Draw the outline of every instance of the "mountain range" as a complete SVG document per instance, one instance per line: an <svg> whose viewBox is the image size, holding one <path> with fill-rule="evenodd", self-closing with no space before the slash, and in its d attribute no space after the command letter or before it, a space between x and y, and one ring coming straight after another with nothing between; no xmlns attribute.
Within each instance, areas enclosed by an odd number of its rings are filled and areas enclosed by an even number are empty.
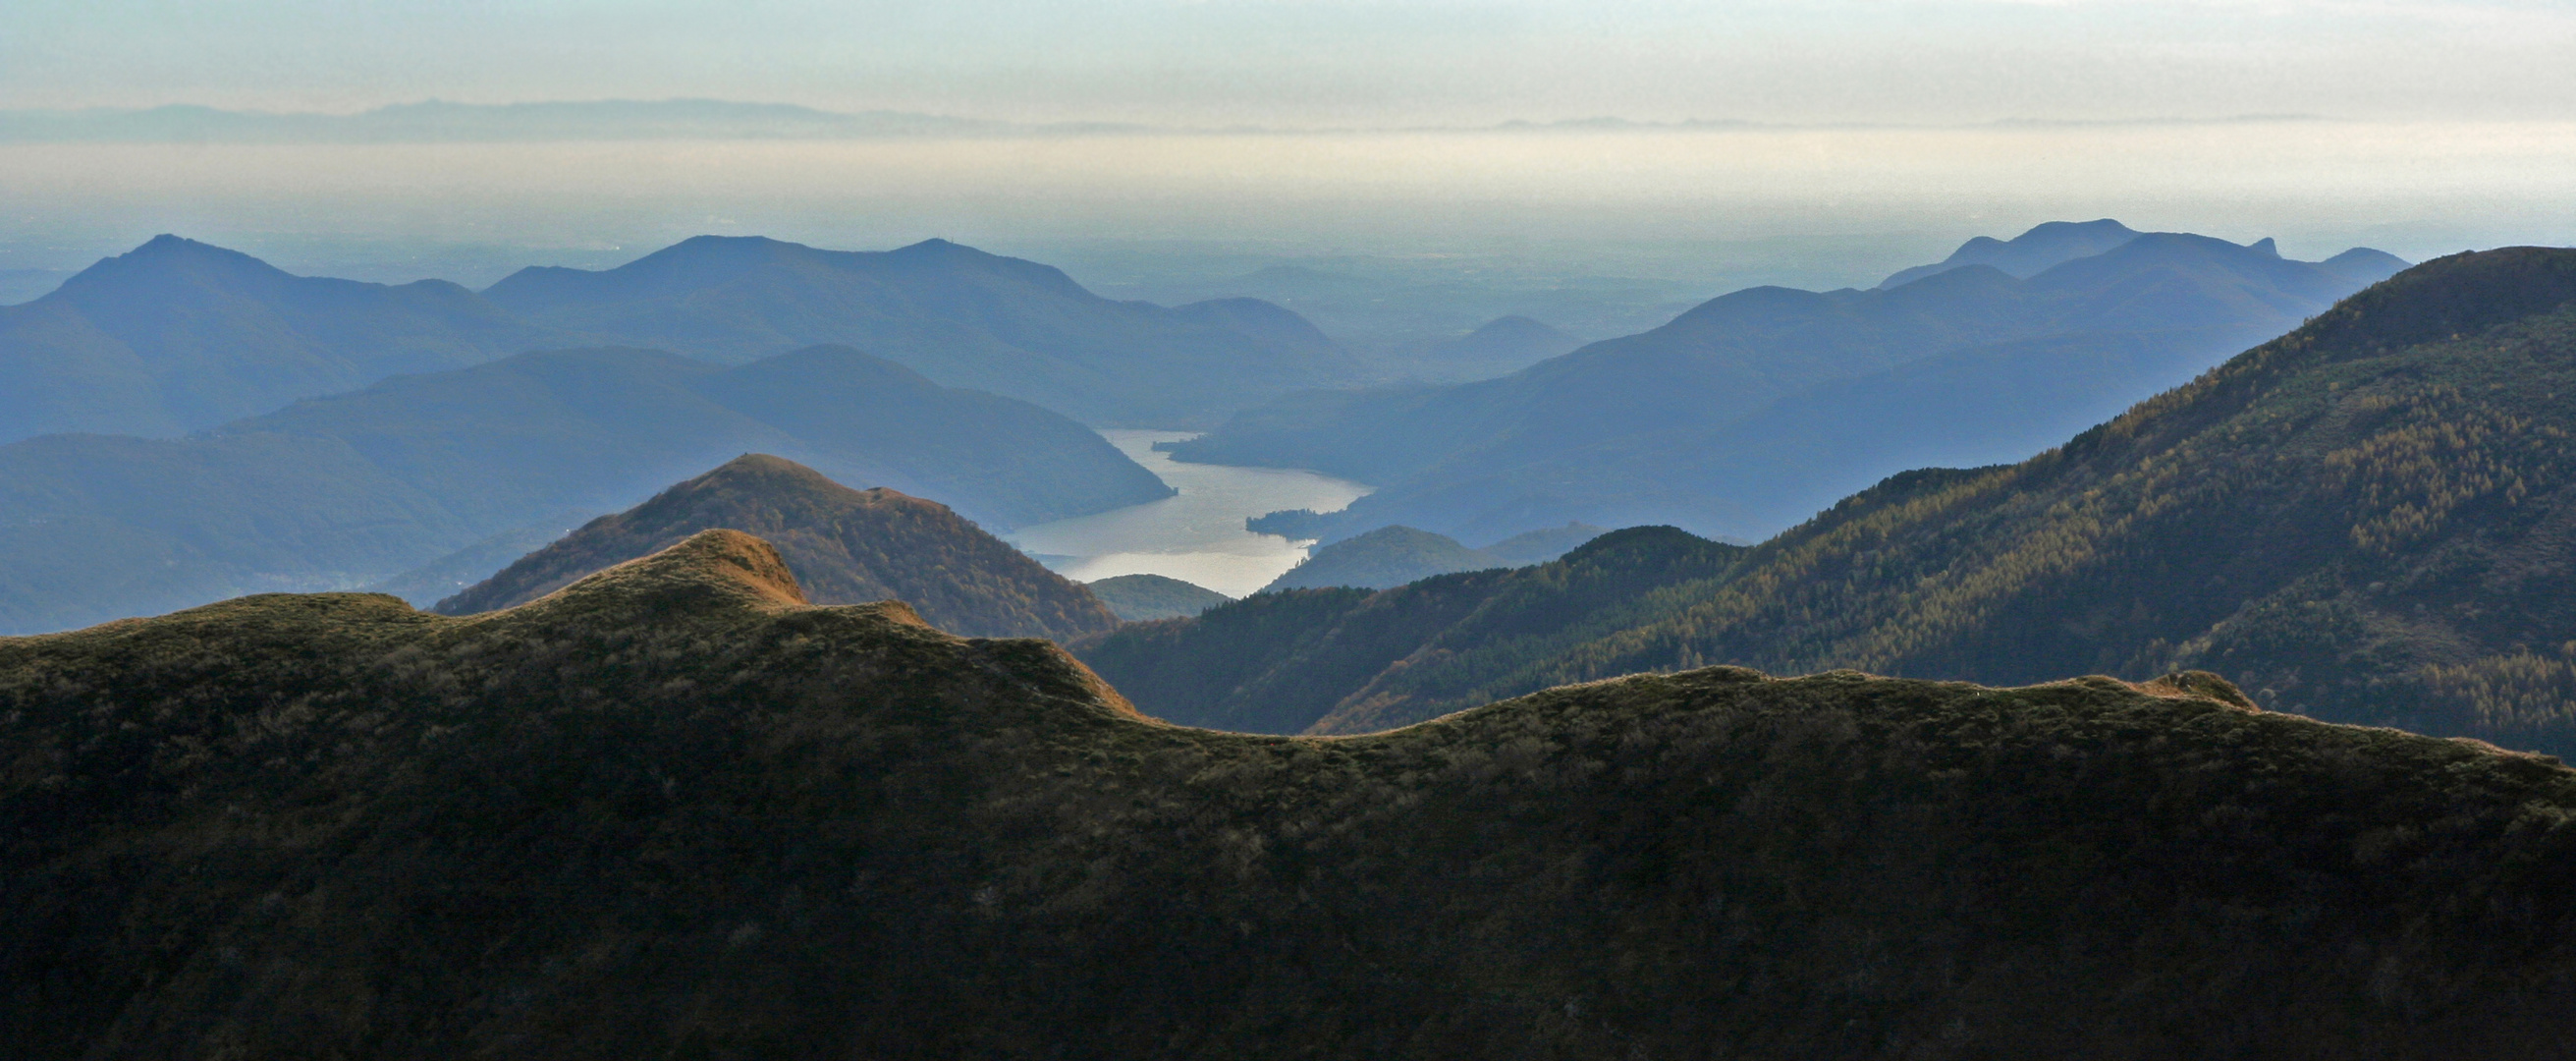
<svg viewBox="0 0 2576 1061"><path fill-rule="evenodd" d="M362 391L309 400L179 440L53 434L0 447L0 631L48 631L258 591L366 586L534 524L551 528L565 510L614 511L746 452L777 453L836 479L942 500L971 520L1006 528L1162 499L1173 490L1078 423L1033 405L985 393L942 387L895 363L844 347L826 345L726 368L657 351L604 349L539 352L445 373L397 377Z"/></svg>
<svg viewBox="0 0 2576 1061"><path fill-rule="evenodd" d="M700 236L607 271L532 266L505 278L482 293L489 302L528 321L606 342L653 347L731 363L819 342L853 345L909 366L938 382L1029 400L1096 426L1164 428L1210 425L1234 408L1288 391L1350 380L1358 366L1304 319L1275 305L1239 298L1171 307L1097 297L1054 268L933 239L885 253L826 251L766 238Z"/></svg>
<svg viewBox="0 0 2576 1061"><path fill-rule="evenodd" d="M764 238L698 237L602 272L545 267L524 269L479 294L440 280L394 286L295 276L236 252L166 235L81 272L33 302L0 308L0 443L61 431L172 437L272 411L292 401L365 387L393 376L463 368L529 350L622 344L735 365L814 345L851 345L906 365L938 382L1022 398L1097 425L1163 427L1211 424L1235 406L1295 389L1348 382L1357 369L1332 341L1290 310L1240 297L1174 308L1099 298L1053 268L936 240L882 253L832 252Z"/></svg>
<svg viewBox="0 0 2576 1061"><path fill-rule="evenodd" d="M1083 657L1147 711L1173 719L1282 732L1367 732L1559 684L1722 662L1793 674L1845 667L1892 675L2007 683L2089 672L2138 675L2201 667L2231 676L2264 708L2561 753L2576 752L2576 565L2576 250L2520 248L2451 256L2409 269L2177 389L2019 464L1902 473L1749 550L1719 545L1670 528L1621 530L1538 569L1443 576L1387 591L1237 602L1192 618L1129 628L1082 645Z"/></svg>
<svg viewBox="0 0 2576 1061"><path fill-rule="evenodd" d="M2014 689L1831 673L1786 680L1731 666L1570 686L1380 736L1324 741L1219 734L1151 722L1045 641L957 639L896 604L809 607L781 555L756 538L715 529L516 609L458 619L421 613L381 594L267 595L68 634L0 640L1 937L0 1057L913 1057L1214 1058L1997 1057L2536 1058L2556 1055L2576 992L2576 773L2538 755L2259 711L2218 677L2182 672L2137 685L2098 676Z"/></svg>
<svg viewBox="0 0 2576 1061"><path fill-rule="evenodd" d="M546 345L572 345L558 332L523 322L458 285L434 280L396 286L294 276L240 253L164 234L121 256L105 259L30 303L0 307L0 443L61 431L169 437L273 410L293 400L360 388L391 376L455 369Z"/></svg>
<svg viewBox="0 0 2576 1061"><path fill-rule="evenodd" d="M1768 286L1723 295L1643 333L1592 344L1507 376L1468 384L1304 392L1242 411L1216 431L1174 448L1175 460L1312 468L1381 486L1375 493L1309 527L1328 541L1397 523L1467 539L1492 538L1575 520L1602 525L1675 524L1702 534L1758 540L1806 518L1838 498L1907 467L2020 460L2301 321L2405 264L2381 252L2355 249L2318 264L2281 259L2268 240L2247 247L2191 234L2130 232L2109 221L2029 233L2006 264L2033 265L2127 234L2112 250L2059 261L2024 278L1982 261L1964 261L1887 289L1810 292ZM1954 257L1985 258L1973 243Z"/></svg>
<svg viewBox="0 0 2576 1061"><path fill-rule="evenodd" d="M611 566L658 552L699 532L719 528L750 533L774 544L808 599L818 604L856 604L899 599L935 628L964 636L1069 639L1114 628L1120 620L1085 588L1065 579L935 502L883 488L856 491L792 461L764 454L748 454L672 487L633 509L592 521L438 604L435 611L452 616L488 612L529 602Z"/></svg>

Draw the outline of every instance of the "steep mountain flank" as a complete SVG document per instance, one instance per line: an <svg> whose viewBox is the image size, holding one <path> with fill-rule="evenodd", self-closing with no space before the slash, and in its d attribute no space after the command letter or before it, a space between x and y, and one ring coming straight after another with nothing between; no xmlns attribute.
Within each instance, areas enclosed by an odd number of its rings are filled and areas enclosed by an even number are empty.
<svg viewBox="0 0 2576 1061"><path fill-rule="evenodd" d="M526 354L456 372L396 378L364 391L313 400L183 440L156 441L106 436L49 436L0 447L0 632L48 631L252 592L366 586L566 510L617 511L748 450L780 454L840 480L936 498L986 526L1010 527L1170 497L1172 490L1081 424L1023 401L941 387L898 365L846 348L819 347L727 369L651 350L574 350Z"/></svg>
<svg viewBox="0 0 2576 1061"><path fill-rule="evenodd" d="M1218 430L1173 448L1174 459L1311 468L1381 486L1375 493L1316 523L1326 542L1396 523L1475 541L1577 520L1602 525L1674 524L1707 535L1760 539L1805 519L1837 499L1907 467L2020 460L2287 329L2405 264L2378 252L2358 251L2321 264L2283 260L2268 242L2245 246L2183 233L2154 233L2020 277L1986 264L1961 265L1886 290L1811 292L1766 286L1725 294L1645 333L1594 343L1499 379L1441 387L1411 386L1296 394L1242 412Z"/></svg>
<svg viewBox="0 0 2576 1061"><path fill-rule="evenodd" d="M458 620L368 595L252 597L157 619L0 643L0 899L12 913L0 935L0 1057L754 1057L1375 1058L1852 1057L2530 1058L2559 1056L2576 994L2576 772L2492 748L2251 711L2223 681L2186 673L2138 687L2098 677L2016 690L1833 674L1784 681L1729 667L1560 689L1383 736L1326 741L1231 736L1149 722L1043 641L964 641L921 625L901 605L807 608L779 555L747 536L714 530L520 608Z"/></svg>
<svg viewBox="0 0 2576 1061"><path fill-rule="evenodd" d="M1657 590L1627 626L1583 642L1436 659L1370 676L1362 728L1401 724L1537 688L1639 671L1729 662L1789 673L1833 668L2006 683L2081 672L2145 675L2198 666L2232 675L2264 707L2557 752L2576 752L2576 390L2576 250L2523 248L2454 256L2413 268L2183 387L2020 465L1901 474L1759 547L1729 570ZM1101 663L1112 678L1160 663ZM1257 698L1231 710L1256 713L1290 700Z"/></svg>
<svg viewBox="0 0 2576 1061"><path fill-rule="evenodd" d="M486 289L484 297L532 322L605 339L735 363L813 344L846 344L892 359L938 381L1028 400L1099 426L1182 427L1213 423L1233 408L1297 388L1330 385L1350 380L1358 367L1294 312L1246 298L1179 308L1100 298L1054 268L936 239L886 252L837 252L764 238L700 236L607 271L539 267L523 270Z"/></svg>
<svg viewBox="0 0 2576 1061"><path fill-rule="evenodd" d="M1084 586L1120 619L1127 621L1145 621L1194 615L1232 599L1222 594L1179 579L1146 573L1108 577L1088 583Z"/></svg>
<svg viewBox="0 0 2576 1061"><path fill-rule="evenodd" d="M432 280L396 286L290 275L250 256L165 234L126 254L101 261L31 303L0 307L0 443L56 432L116 433L168 437L272 410L296 399L362 387L392 375L455 369L542 345L566 345L567 335L520 321L456 284Z"/></svg>
<svg viewBox="0 0 2576 1061"><path fill-rule="evenodd" d="M899 598L937 628L964 636L1070 638L1115 628L1119 620L1097 598L937 503L882 488L855 491L791 460L751 453L671 488L632 510L599 518L437 605L442 614L463 615L512 607L543 596L607 567L658 552L702 531L723 528L749 533L774 544L814 604L854 604Z"/></svg>

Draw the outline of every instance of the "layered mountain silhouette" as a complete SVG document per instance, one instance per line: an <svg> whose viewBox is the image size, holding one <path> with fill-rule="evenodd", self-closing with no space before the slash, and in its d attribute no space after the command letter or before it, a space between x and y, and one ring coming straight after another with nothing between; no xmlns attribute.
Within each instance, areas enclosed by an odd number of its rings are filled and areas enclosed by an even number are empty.
<svg viewBox="0 0 2576 1061"><path fill-rule="evenodd" d="M715 529L516 609L459 619L420 613L385 595L262 596L74 633L0 641L0 899L12 913L0 961L0 1055L14 1058L964 1056L1236 1058L1764 1055L1939 1057L2519 1058L2549 1055L2575 1002L2576 773L2534 755L2252 710L2223 679L2189 672L2138 685L2097 677L2008 690L1837 673L1780 681L1734 667L1567 687L1378 737L1325 741L1233 736L1151 722L1045 641L957 639L897 605L808 607L785 558L754 537Z"/></svg>
<svg viewBox="0 0 2576 1061"><path fill-rule="evenodd" d="M1123 621L1143 621L1194 615L1232 599L1218 592L1178 579L1147 573L1138 573L1101 579L1086 583L1085 587Z"/></svg>
<svg viewBox="0 0 2576 1061"><path fill-rule="evenodd" d="M85 432L170 437L273 411L295 400L362 388L392 376L453 370L536 349L621 345L661 349L732 365L815 345L851 345L907 365L941 383L1014 396L1096 423L1155 427L1212 423L1230 409L1293 389L1348 382L1356 369L1336 345L1294 312L1254 299L1228 299L1176 308L1100 299L1053 268L936 240L889 252L845 254L760 238L698 237L605 272L528 268L479 294L440 280L393 286L290 275L248 255L166 235L89 268L33 302L0 308L0 443L48 433Z"/></svg>
<svg viewBox="0 0 2576 1061"><path fill-rule="evenodd" d="M1054 268L936 239L887 252L836 252L764 238L700 236L608 271L537 266L511 275L483 292L488 300L527 321L612 342L668 349L721 361L741 361L815 343L851 344L900 362L940 382L1021 398L1099 426L1182 427L1213 423L1231 409L1288 391L1349 381L1357 365L1291 311L1249 298L1173 308L1097 297Z"/></svg>
<svg viewBox="0 0 2576 1061"><path fill-rule="evenodd" d="M1834 668L2003 683L2088 671L2139 675L2197 666L2232 675L2264 707L2562 753L2576 749L2576 570L2566 561L2576 528L2576 250L2521 248L2453 256L2410 269L2198 379L2021 464L1899 474L1751 551L1731 551L1675 531L1622 531L1530 572L1450 576L1322 604L1299 622L1264 624L1254 599L1088 644L1084 657L1150 712L1181 720L1248 720L1273 731L1356 732L1398 725L1556 684L1723 661L1794 673ZM1337 662L1289 666L1257 683L1223 671L1312 656ZM1586 564L1644 571L1622 583Z"/></svg>
<svg viewBox="0 0 2576 1061"><path fill-rule="evenodd" d="M1398 523L1474 541L1577 520L1601 525L1674 524L1704 534L1757 539L1794 524L1843 496L1906 467L2019 460L2292 326L2405 264L2378 252L2355 251L2321 264L2282 260L2267 241L2249 247L2189 234L2145 234L2019 278L1990 264L1964 264L1885 290L1819 292L1757 287L1714 299L1647 333L1592 344L1508 376L1464 385L1308 392L1241 412L1217 431L1174 448L1175 459L1304 467L1380 485L1377 492L1311 527L1327 541ZM2041 231L2023 238L2060 254L2087 249ZM2087 240L2119 233L2076 225Z"/></svg>
<svg viewBox="0 0 2576 1061"><path fill-rule="evenodd" d="M1988 266L2014 277L2027 279L2058 265L2112 251L2143 234L2109 218L2090 222L2049 222L2038 225L2009 241L1986 236L1972 237L1942 262L1900 270L1877 285L1880 290L1894 288L1942 272L1973 265Z"/></svg>
<svg viewBox="0 0 2576 1061"><path fill-rule="evenodd" d="M853 490L791 460L750 453L682 483L623 513L602 517L512 563L492 577L440 602L434 610L451 616L491 611L529 602L608 567L661 551L700 532L719 528L751 533L776 546L810 602L830 605L899 599L937 628L964 636L1071 638L1115 628L1120 620L1085 588L1054 573L940 504L884 488Z"/></svg>
<svg viewBox="0 0 2576 1061"><path fill-rule="evenodd" d="M0 447L0 632L58 629L258 591L366 586L567 510L617 511L746 451L779 454L842 480L938 499L980 524L1007 528L1169 497L1172 490L1081 424L1023 401L939 386L900 365L846 348L817 347L728 368L650 350L596 349L525 354L466 370L398 378L175 441L59 434Z"/></svg>
<svg viewBox="0 0 2576 1061"><path fill-rule="evenodd" d="M1396 524L1316 548L1310 557L1266 586L1263 593L1287 589L1340 587L1387 588L1435 575L1490 568L1524 566L1552 560L1602 533L1606 529L1571 523L1565 527L1526 533L1482 548L1469 548L1450 537Z"/></svg>
<svg viewBox="0 0 2576 1061"><path fill-rule="evenodd" d="M101 261L31 303L0 307L0 442L66 431L170 436L273 410L296 399L356 389L393 375L451 370L548 344L567 345L561 333L525 323L455 284L434 280L394 286L290 275L250 256L165 234L126 254Z"/></svg>

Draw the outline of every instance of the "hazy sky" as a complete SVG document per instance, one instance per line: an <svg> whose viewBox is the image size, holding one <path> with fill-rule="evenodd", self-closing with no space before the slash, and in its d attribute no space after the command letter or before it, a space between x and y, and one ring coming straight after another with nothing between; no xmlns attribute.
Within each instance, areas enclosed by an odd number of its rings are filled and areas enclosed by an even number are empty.
<svg viewBox="0 0 2576 1061"><path fill-rule="evenodd" d="M724 0L15 0L0 7L0 106L28 108L199 103L230 107L345 110L432 97L469 102L696 96L1014 118L1290 125L1461 123L1615 115L1646 120L1974 122L2008 118L2105 119L2299 112L2350 118L2550 118L2576 115L2576 5L2562 0L1795 0L1526 0L1519 2L1280 0Z"/></svg>
<svg viewBox="0 0 2576 1061"><path fill-rule="evenodd" d="M199 105L341 112L434 98L473 103L697 97L1031 121L1120 121L1187 129L1255 126L1297 134L524 144L0 144L0 274L20 269L19 298L60 272L168 230L237 246L300 269L386 280L438 274L479 282L528 261L597 265L699 232L768 234L835 247L885 247L937 235L1044 256L1078 241L1191 244L1224 252L1492 257L1565 272L1682 278L1711 288L1747 282L1864 283L1982 233L2007 237L2038 221L2103 217L2248 241L2269 234L2308 257L2369 243L2412 257L2514 242L2576 243L2576 0L2028 0L1801 0L1794 2L1339 0L946 0L937 4L799 0L9 0L0 3L0 110ZM1626 133L1401 132L1598 116L1774 122L1775 127Z"/></svg>

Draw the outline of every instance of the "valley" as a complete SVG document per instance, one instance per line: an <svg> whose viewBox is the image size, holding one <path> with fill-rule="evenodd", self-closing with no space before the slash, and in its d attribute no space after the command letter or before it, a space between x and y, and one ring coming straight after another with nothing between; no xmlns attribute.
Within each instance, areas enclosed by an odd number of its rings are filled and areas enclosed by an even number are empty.
<svg viewBox="0 0 2576 1061"><path fill-rule="evenodd" d="M1085 581L1136 573L1161 574L1236 597L1256 592L1307 556L1303 542L1247 530L1244 521L1278 509L1339 510L1371 490L1363 484L1304 470L1177 462L1156 445L1183 442L1197 436L1188 432L1110 429L1100 432L1113 446L1178 491L1171 497L1110 511L1018 528L1006 537L1068 578Z"/></svg>

